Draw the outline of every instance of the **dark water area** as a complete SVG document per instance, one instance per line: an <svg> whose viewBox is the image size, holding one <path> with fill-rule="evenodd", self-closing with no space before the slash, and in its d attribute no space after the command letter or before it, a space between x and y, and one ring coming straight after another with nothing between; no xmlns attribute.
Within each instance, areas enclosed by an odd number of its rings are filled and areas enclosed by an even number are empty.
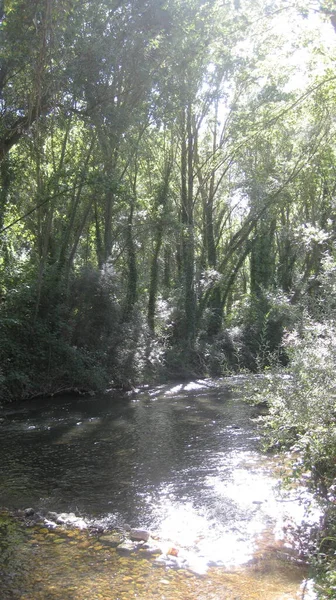
<svg viewBox="0 0 336 600"><path fill-rule="evenodd" d="M74 513L87 522L100 522L111 527L126 525L146 528L188 552L194 572L205 573L211 564L229 567L243 565L252 559L265 536L276 538L286 520L300 521L305 513L302 498L289 503L278 491L273 461L261 453L257 409L243 402L240 397L245 379L233 378L228 380L195 382L183 385L157 387L118 397L115 393L92 397L42 399L2 409L0 431L0 505L12 510L30 507L45 514L49 511ZM69 594L63 597L74 598L78 596ZM124 597L142 597L135 594Z"/></svg>
<svg viewBox="0 0 336 600"><path fill-rule="evenodd" d="M220 470L223 478L231 479L232 461L237 460L237 454L257 452L259 435L251 418L257 410L238 400L225 387L203 384L190 384L186 386L165 387L140 392L132 397L117 397L113 394L94 397L62 397L31 402L7 412L0 430L0 447L2 459L0 468L1 504L17 508L31 505L40 509L78 511L90 517L114 513L124 520L149 525L156 521L155 509L164 495L177 501L196 503L204 509L214 504L215 498L208 480ZM225 505L225 515L234 508ZM220 503L216 502L217 511L221 512Z"/></svg>

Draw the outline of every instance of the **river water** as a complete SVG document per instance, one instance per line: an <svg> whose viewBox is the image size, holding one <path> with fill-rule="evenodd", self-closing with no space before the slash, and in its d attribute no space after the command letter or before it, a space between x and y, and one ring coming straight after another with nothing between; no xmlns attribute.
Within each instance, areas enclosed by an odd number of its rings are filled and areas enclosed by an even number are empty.
<svg viewBox="0 0 336 600"><path fill-rule="evenodd" d="M296 490L285 496L278 488L279 463L261 453L257 409L243 402L240 397L244 388L244 377L224 380L206 381L144 389L122 397L113 393L92 397L63 397L33 401L2 410L0 430L0 505L12 510L30 507L45 515L50 511L77 515L83 524L82 530L69 531L66 527L48 528L38 525L28 528L14 521L4 512L0 536L2 588L1 598L33 600L40 598L79 600L135 598L190 599L255 599L278 600L313 597L303 593L300 585L307 576L306 569L298 563L300 540L295 528L302 527L308 500L304 491ZM174 548L181 559L127 557L105 547L84 528L86 524L114 528L128 526L148 529L158 541ZM285 540L289 530L292 538Z"/></svg>

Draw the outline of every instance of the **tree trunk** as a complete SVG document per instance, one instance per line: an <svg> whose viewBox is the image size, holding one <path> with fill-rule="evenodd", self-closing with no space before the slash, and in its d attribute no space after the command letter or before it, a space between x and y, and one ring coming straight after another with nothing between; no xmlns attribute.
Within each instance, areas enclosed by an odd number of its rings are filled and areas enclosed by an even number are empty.
<svg viewBox="0 0 336 600"><path fill-rule="evenodd" d="M0 176L1 180L0 195L0 232L4 226L4 220L8 197L8 193L11 180L10 169L10 165L8 157L0 164Z"/></svg>
<svg viewBox="0 0 336 600"><path fill-rule="evenodd" d="M151 261L150 272L149 294L147 318L148 325L153 334L155 331L155 314L158 286L159 268L158 259L162 244L164 228L164 221L167 210L168 196L169 182L172 164L170 162L166 165L164 179L158 193L156 203L156 211L158 214L158 218L156 226L156 234L154 242L154 250Z"/></svg>
<svg viewBox="0 0 336 600"><path fill-rule="evenodd" d="M195 286L194 233L193 229L194 225L193 220L193 146L192 123L192 113L191 102L188 100L187 107L182 109L182 136L181 159L181 173L182 237L184 284L185 306L185 322L186 338L190 347L193 348L195 340L196 330L196 305Z"/></svg>
<svg viewBox="0 0 336 600"><path fill-rule="evenodd" d="M136 252L133 237L133 220L135 199L132 197L126 233L126 244L127 256L128 270L127 287L125 303L123 313L122 321L127 322L130 318L132 314L134 306L137 300L137 286L138 276L137 271Z"/></svg>

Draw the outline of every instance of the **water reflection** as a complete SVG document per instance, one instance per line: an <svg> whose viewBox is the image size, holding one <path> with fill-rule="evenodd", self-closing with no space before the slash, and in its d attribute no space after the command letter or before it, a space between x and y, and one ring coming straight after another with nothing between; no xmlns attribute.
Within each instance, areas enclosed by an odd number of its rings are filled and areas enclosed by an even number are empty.
<svg viewBox="0 0 336 600"><path fill-rule="evenodd" d="M256 409L244 404L224 382L198 381L186 385L164 386L140 391L131 398L118 398L108 394L100 397L75 399L61 398L24 405L5 414L5 422L0 431L0 449L2 457L0 468L1 491L0 504L14 508L32 506L37 510L79 513L88 519L103 519L107 522L148 528L162 538L178 546L183 556L193 556L198 572L203 572L209 564L240 565L250 560L264 531L270 528L279 536L283 535L283 524L290 518L303 518L302 502L283 502L276 489L277 482L268 466L268 461L259 451L259 433L254 419Z"/></svg>

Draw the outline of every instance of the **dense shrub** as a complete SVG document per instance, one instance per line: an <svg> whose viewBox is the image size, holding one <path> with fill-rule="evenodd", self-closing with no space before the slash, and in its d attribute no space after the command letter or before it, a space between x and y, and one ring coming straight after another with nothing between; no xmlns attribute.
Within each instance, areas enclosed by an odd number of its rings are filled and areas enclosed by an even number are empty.
<svg viewBox="0 0 336 600"><path fill-rule="evenodd" d="M306 315L299 329L287 334L284 339L284 345L290 360L289 367L266 376L262 391L254 397L255 401L267 401L270 410L265 418L268 445L273 448L291 451L293 458L291 479L297 480L303 475L321 504L325 515L323 525L316 542L316 552L315 563L323 572L322 578L326 584L321 592L321 597L334 598L336 594L335 578L332 574L336 567L336 382L336 323L330 319L321 323L312 320Z"/></svg>
<svg viewBox="0 0 336 600"><path fill-rule="evenodd" d="M101 274L92 270L85 270L73 277L66 290L57 285L57 280L50 275L44 279L41 291L38 295L36 279L30 283L21 281L7 293L0 310L0 361L1 367L0 390L0 398L6 401L17 399L25 399L33 396L54 394L66 389L91 390L104 390L109 383L108 360L108 351L118 330L119 320L118 307L114 297L112 283Z"/></svg>

